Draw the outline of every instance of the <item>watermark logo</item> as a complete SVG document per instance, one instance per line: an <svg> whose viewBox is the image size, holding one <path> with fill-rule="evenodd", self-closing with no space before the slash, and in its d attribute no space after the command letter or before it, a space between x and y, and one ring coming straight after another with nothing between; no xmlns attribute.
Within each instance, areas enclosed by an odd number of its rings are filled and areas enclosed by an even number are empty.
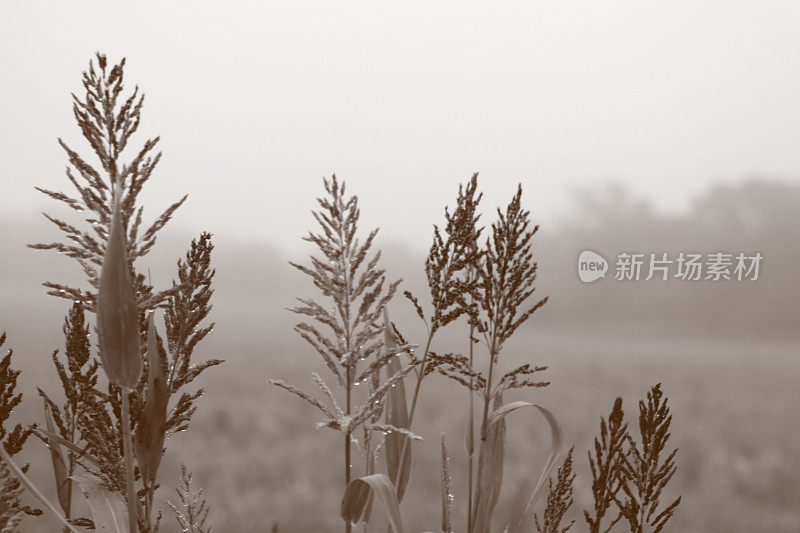
<svg viewBox="0 0 800 533"><path fill-rule="evenodd" d="M589 283L605 277L605 273L608 271L609 265L605 258L597 253L590 250L585 250L580 253L578 260L578 274L581 281L585 283Z"/></svg>
<svg viewBox="0 0 800 533"><path fill-rule="evenodd" d="M671 255L667 253L650 253L622 252L616 256L613 279L617 281L648 281L654 279L664 281L671 279L686 281L758 281L763 256L758 252L748 254L743 252L734 253L718 252L704 254L684 252ZM582 282L589 283L605 277L610 265L601 254L585 249L578 258L578 275Z"/></svg>

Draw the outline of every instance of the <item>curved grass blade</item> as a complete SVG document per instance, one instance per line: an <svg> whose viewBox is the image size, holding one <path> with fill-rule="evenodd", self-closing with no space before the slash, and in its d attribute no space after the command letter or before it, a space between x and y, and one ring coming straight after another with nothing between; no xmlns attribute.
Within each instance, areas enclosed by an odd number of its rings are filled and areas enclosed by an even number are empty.
<svg viewBox="0 0 800 533"><path fill-rule="evenodd" d="M549 424L551 435L551 439L550 452L534 489L525 508L524 516L527 516L532 510L538 499L541 495L543 489L553 467L563 441L563 434L560 425L554 415L547 409L543 407L529 402L521 401L516 401L502 406L491 414L488 420L489 428L493 424L503 419L509 414L521 408L528 407L534 407L543 415Z"/></svg>
<svg viewBox="0 0 800 533"><path fill-rule="evenodd" d="M79 471L71 477L79 486L90 506L96 532L124 533L128 532L128 518L127 505L121 494L109 491L97 477Z"/></svg>
<svg viewBox="0 0 800 533"><path fill-rule="evenodd" d="M465 450L465 454L467 459L472 458L474 451L474 417L472 411L472 406L470 406L467 413L467 420L465 424L464 438Z"/></svg>
<svg viewBox="0 0 800 533"><path fill-rule="evenodd" d="M506 429L504 417L500 416L487 424L487 437L480 442L475 502L473 509L473 533L490 533L493 514L498 501L502 485L505 454L505 443ZM498 407L502 401L501 395L496 395L495 400L495 408L499 411L503 407Z"/></svg>
<svg viewBox="0 0 800 533"><path fill-rule="evenodd" d="M408 437L396 432L389 432L385 437L385 455L388 475L397 488L398 502L402 500L409 481L411 470L412 449L411 442L404 445ZM387 394L386 413L386 423L397 428L409 429L409 415L404 380L400 379ZM388 310L385 306L383 310L385 324L384 329L384 337L385 349L390 351L397 349L397 344L388 314ZM392 376L401 370L401 364L398 356L393 356L388 362L387 366L388 376ZM405 453L402 459L402 469L401 466L401 456L405 447ZM403 474L400 480L397 479L399 472Z"/></svg>
<svg viewBox="0 0 800 533"><path fill-rule="evenodd" d="M79 533L67 520L63 515L39 490L24 473L14 462L5 450L4 446L0 445L0 456L2 459L14 473L15 475L31 494L53 513L53 515L57 518L73 533Z"/></svg>
<svg viewBox="0 0 800 533"><path fill-rule="evenodd" d="M384 505L392 532L397 533L404 533L403 525L400 513L398 500L392 483L385 474L374 474L356 479L350 482L347 487L342 501L340 513L342 518L349 523L356 524L363 515L371 493L375 492Z"/></svg>
<svg viewBox="0 0 800 533"><path fill-rule="evenodd" d="M47 438L45 441L50 451L53 467L54 477L56 482L57 496L62 509L66 515L70 515L71 504L72 482L70 480L65 458L60 445L54 440ZM55 428L50 405L44 400L45 422L48 431L54 434Z"/></svg>
<svg viewBox="0 0 800 533"><path fill-rule="evenodd" d="M87 450L82 449L73 443L50 431L44 430L38 427L32 429L44 439L54 441L68 448L77 454L78 458L86 459L95 468L100 469L99 461L90 455Z"/></svg>
<svg viewBox="0 0 800 533"><path fill-rule="evenodd" d="M149 484L155 483L163 452L165 434L164 430L169 399L169 393L167 379L164 370L166 364L164 351L159 342L154 317L155 313L151 312L149 316L147 334L147 350L148 372L144 406L134 439L134 452L143 478Z"/></svg>
<svg viewBox="0 0 800 533"><path fill-rule="evenodd" d="M365 524L369 522L371 515L373 507L374 499L374 494L370 491L369 495L362 518L362 520ZM371 450L369 450L369 456L367 460L366 475L371 475L375 473L376 460L375 462L376 454Z"/></svg>

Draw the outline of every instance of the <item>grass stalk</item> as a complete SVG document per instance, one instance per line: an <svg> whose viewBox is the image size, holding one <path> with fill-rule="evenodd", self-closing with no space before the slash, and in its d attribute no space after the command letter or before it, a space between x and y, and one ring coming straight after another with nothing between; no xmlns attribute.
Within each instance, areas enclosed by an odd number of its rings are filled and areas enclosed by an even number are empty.
<svg viewBox="0 0 800 533"><path fill-rule="evenodd" d="M345 434L345 487L349 486L351 479L351 434L348 430ZM351 373L349 368L347 368L346 387L346 413L348 417L351 412L351 390L352 386L351 379ZM351 523L349 521L345 521L345 525L346 533L351 533L352 529Z"/></svg>
<svg viewBox="0 0 800 533"><path fill-rule="evenodd" d="M484 404L481 428L481 441L485 440L487 435L487 426L491 396L494 365L495 367L496 351L494 342L493 340L489 355L490 357L488 375L484 398Z"/></svg>
<svg viewBox="0 0 800 533"><path fill-rule="evenodd" d="M488 376L486 381L482 419L481 426L481 445L479 453L483 454L483 443L486 439L488 434L488 419L490 403L492 399L491 396L493 376L494 365L496 357L496 353L494 340L491 341L489 353L489 365ZM478 508L474 505L470 515L473 527L477 519L477 514ZM478 490L478 496L480 500L481 489L481 485L479 481Z"/></svg>
<svg viewBox="0 0 800 533"><path fill-rule="evenodd" d="M123 389L121 394L122 398L122 416L123 448L125 467L126 489L126 496L129 520L129 533L138 533L136 503L137 497L134 482L134 464L132 452L132 442L130 426L130 421L129 390Z"/></svg>
<svg viewBox="0 0 800 533"><path fill-rule="evenodd" d="M345 339L347 352L352 359L351 344L350 313L351 300L350 302L351 281L349 275L349 257L343 258L340 266L342 271L345 289L344 293L345 307L345 311L342 316L345 333ZM345 487L349 486L351 479L351 433L349 429L345 432ZM346 415L349 417L351 413L352 387L352 366L346 367ZM345 522L346 533L351 533L352 527L350 521ZM345 249L345 244L340 235L339 244L340 248Z"/></svg>
<svg viewBox="0 0 800 533"><path fill-rule="evenodd" d="M345 487L349 486L351 479L351 471L352 467L351 462L351 434L349 430L345 432L344 452L345 454L344 460L345 482ZM346 370L346 415L349 417L351 413L351 392L352 386L351 373L349 367ZM352 529L351 523L349 521L345 521L345 527L346 533L351 533Z"/></svg>
<svg viewBox="0 0 800 533"><path fill-rule="evenodd" d="M145 517L144 522L149 525L152 524L152 487L148 487L146 482L145 485L145 502L144 500L145 508Z"/></svg>
<svg viewBox="0 0 800 533"><path fill-rule="evenodd" d="M351 479L351 467L350 463L351 459L351 451L350 434L349 432L345 434L345 484L346 488L350 483ZM347 533L351 533L352 527L350 521L345 521L345 529Z"/></svg>
<svg viewBox="0 0 800 533"><path fill-rule="evenodd" d="M468 522L467 533L472 533L473 484L474 456L474 403L473 378L470 376L469 401L469 411L468 424L469 440L470 446L468 460L468 494L467 503L468 507L467 518ZM474 365L474 347L473 345L474 325L471 324L469 330L469 360L470 370Z"/></svg>
<svg viewBox="0 0 800 533"><path fill-rule="evenodd" d="M77 424L77 406L72 411L70 422L70 436L69 441L73 443L75 442L75 435ZM68 472L69 478L71 478L74 473L76 463L75 456L72 450L67 450L68 456ZM70 519L71 517L72 489L72 483L71 479L67 481L70 490L68 492L68 504L66 509L64 509L65 518ZM63 529L63 533L70 533L69 528L65 526Z"/></svg>

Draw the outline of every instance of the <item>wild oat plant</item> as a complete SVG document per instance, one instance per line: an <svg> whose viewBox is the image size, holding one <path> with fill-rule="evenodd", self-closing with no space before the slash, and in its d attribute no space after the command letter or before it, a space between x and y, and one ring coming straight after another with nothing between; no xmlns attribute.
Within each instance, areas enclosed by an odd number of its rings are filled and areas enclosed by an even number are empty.
<svg viewBox="0 0 800 533"><path fill-rule="evenodd" d="M591 533L611 531L615 524L624 520L632 533L662 532L680 504L681 497L660 508L662 492L678 468L675 462L676 449L661 457L666 451L672 417L660 384L656 384L648 392L645 400L639 402L639 425L641 444L637 443L628 431L628 425L624 421L621 398L616 399L608 420L601 419L600 435L594 441L594 456L589 452L589 461L592 478L593 510L584 510L584 517Z"/></svg>
<svg viewBox="0 0 800 533"><path fill-rule="evenodd" d="M292 263L294 267L310 277L327 301L325 305L309 298L298 298L299 304L291 311L314 321L297 323L295 329L321 356L343 393L340 403L326 381L316 373L313 378L325 397L324 402L281 380L270 380L276 385L311 403L323 413L325 419L317 425L341 432L344 436L344 479L346 485L350 483L352 474L352 446L359 445L364 455L366 476L373 475L368 481L388 484L387 477L374 475L374 462L379 445L373 445L373 433L399 434L405 437L418 438L403 427L381 422L380 417L392 390L415 367L410 364L401 368L396 365L397 354L409 347L404 345L384 349L383 329L377 325L386 306L395 293L400 281L386 282L385 271L379 268L380 252L368 257L377 229L370 232L362 243L357 234L360 213L357 196L346 197L344 183L340 183L335 176L324 182L326 196L318 199L320 209L314 214L322 233L310 233L305 239L319 249L320 255L311 257L310 267ZM347 530L366 514L363 509L354 510L343 507ZM366 398L357 405L355 391L363 383L368 390ZM364 435L360 444L354 439Z"/></svg>
<svg viewBox="0 0 800 533"><path fill-rule="evenodd" d="M669 429L672 418L669 411L668 402L661 389L661 384L656 384L647 394L646 399L639 402L639 429L641 442L637 443L631 435L627 436L628 451L623 457L622 475L624 482L622 486L625 496L621 502L617 501L621 514L628 523L632 533L658 532L662 531L680 503L680 497L663 507L659 507L663 491L677 470L675 459L677 449L667 453L666 448L670 436Z"/></svg>
<svg viewBox="0 0 800 533"><path fill-rule="evenodd" d="M47 218L65 233L69 243L33 244L31 248L57 251L75 259L86 276L87 289L50 282L45 283L48 293L74 302L64 322L65 349L62 357L56 350L51 357L61 385L62 402L51 393L38 390L44 401L44 427L16 428L5 441L8 455L15 454L32 431L49 447L59 508L45 499L10 458L5 455L1 474L5 485L2 515L9 524L19 522L19 481L64 525L65 531L76 531L79 527L106 531L157 532L163 512L154 506L154 495L160 486L158 472L167 437L188 427L203 389L189 390L190 385L204 370L223 361L214 359L196 364L192 355L197 345L213 330L213 324L204 324L211 309L213 271L211 234L205 233L193 241L184 259L178 261L177 278L170 288L157 292L135 268L133 263L147 254L155 244L157 235L186 197L174 203L146 229L142 229L143 207L137 203L142 187L150 178L162 154L153 154L159 138L147 140L129 162L122 161L125 150L140 124L143 98L137 89L123 97L124 60L111 67L99 52L83 76L84 97L73 96L73 112L82 134L99 162L99 167L59 140L68 157L67 177L78 193L76 197L52 190L37 189L79 213L87 213L88 231L46 214ZM192 511L203 514L199 522L189 516L190 531L206 531L207 505L185 507L175 515L181 527ZM73 498L75 483L86 498L92 518L77 516ZM100 352L93 357L86 312L95 313ZM11 396L17 374L3 375L3 390L9 390L7 405L19 403L19 396ZM155 314L163 308L164 338L157 331ZM16 480L8 476L8 468L16 470Z"/></svg>

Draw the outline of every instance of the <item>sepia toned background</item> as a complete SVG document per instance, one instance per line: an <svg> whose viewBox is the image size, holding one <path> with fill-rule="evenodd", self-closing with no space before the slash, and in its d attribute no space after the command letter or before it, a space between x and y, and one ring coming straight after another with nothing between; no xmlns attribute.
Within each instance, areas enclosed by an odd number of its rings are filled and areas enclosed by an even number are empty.
<svg viewBox="0 0 800 533"><path fill-rule="evenodd" d="M198 380L206 390L190 431L171 437L163 478L175 480L184 461L207 492L216 531L268 531L276 521L282 531L336 531L341 482L340 464L329 459L340 444L338 434L315 429L316 412L266 383L272 377L307 386L323 365L291 331L293 298L315 294L312 285L286 261L303 262L312 249L300 239L313 225L314 198L322 192L322 176L335 172L362 201L362 231L381 226L376 242L389 275L424 297L424 262L434 223L441 224L445 205L453 205L458 185L478 170L486 223L522 182L524 203L541 225L534 251L540 266L539 292L551 300L507 348L504 366L527 361L549 366L550 387L518 395L551 408L563 423L566 441L576 446L576 520L589 497L585 451L617 394L630 414L651 384L662 382L672 404L679 469L670 491L684 497L670 530L685 532L796 532L800 526L800 432L795 409L800 402L798 347L800 237L800 153L796 149L800 124L800 39L796 33L800 9L792 3L511 3L503 7L415 4L382 8L369 3L138 3L134 6L84 3L79 7L32 2L8 7L0 25L0 181L0 331L7 331L25 396L17 420L41 421L35 387L57 390L49 355L63 344L61 325L69 303L44 294L41 281L81 281L78 266L64 256L31 251L25 244L61 239L39 211L65 214L32 188L66 189L65 162L57 137L88 153L72 120L70 92L80 92L80 74L96 50L127 59L126 79L147 93L140 138L161 134L165 157L141 196L151 217L186 192L190 198L138 268L166 287L190 240L204 230L215 233L216 290L212 318L218 324L198 355L227 359ZM579 282L575 260L587 248L612 259L619 252L759 252L764 256L758 281ZM464 391L435 376L424 384L414 472L405 506L410 531L434 530L438 522L438 435L444 429L451 443L457 503L464 498L463 401L452 400ZM535 480L546 450L547 429L533 418L511 429L507 473L497 515L507 521ZM47 450L33 442L25 452L34 479L53 494ZM406 301L396 299L389 310L413 342L423 331ZM458 323L437 339L437 350L464 350L464 326ZM43 519L27 521L28 531L50 531ZM172 487L166 482L159 497L170 498Z"/></svg>

